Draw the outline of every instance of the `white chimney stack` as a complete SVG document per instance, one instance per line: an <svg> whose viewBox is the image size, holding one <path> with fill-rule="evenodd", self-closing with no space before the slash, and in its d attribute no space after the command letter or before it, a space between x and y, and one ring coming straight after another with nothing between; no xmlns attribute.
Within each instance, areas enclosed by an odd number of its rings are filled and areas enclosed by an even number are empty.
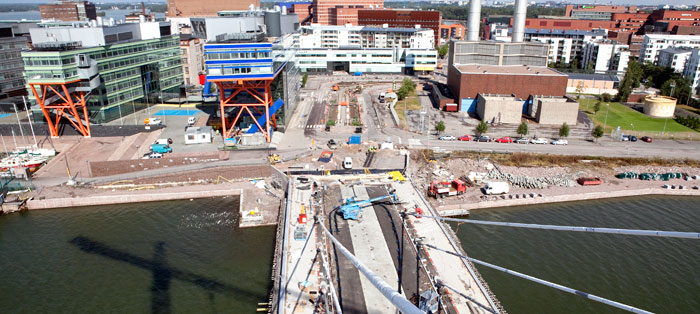
<svg viewBox="0 0 700 314"><path fill-rule="evenodd" d="M146 20L144 15L139 15L139 22L141 23L145 23Z"/></svg>
<svg viewBox="0 0 700 314"><path fill-rule="evenodd" d="M97 26L103 26L103 18L101 16L97 16L96 19Z"/></svg>
<svg viewBox="0 0 700 314"><path fill-rule="evenodd" d="M524 38L525 27L527 7L527 0L515 0L515 8L513 18L512 38L512 42L523 42Z"/></svg>
<svg viewBox="0 0 700 314"><path fill-rule="evenodd" d="M480 14L481 12L481 0L471 0L468 10L467 35L467 41L479 41Z"/></svg>

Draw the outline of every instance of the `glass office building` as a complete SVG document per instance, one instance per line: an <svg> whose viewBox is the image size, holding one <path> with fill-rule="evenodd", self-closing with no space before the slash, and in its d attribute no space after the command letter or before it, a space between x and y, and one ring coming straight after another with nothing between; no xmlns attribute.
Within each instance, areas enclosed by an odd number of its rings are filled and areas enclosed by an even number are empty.
<svg viewBox="0 0 700 314"><path fill-rule="evenodd" d="M101 84L89 94L87 102L91 123L109 122L130 113L179 95L179 88L182 84L183 80L179 42L179 35L171 35L169 23L157 22L94 26L81 28L63 27L31 29L34 50L22 53L25 69L25 78L28 83L53 82L70 82L78 79L76 55L86 55L96 61ZM36 118L43 116L39 107L34 106ZM30 99L36 104L33 94L29 88ZM42 40L48 38L54 40Z"/></svg>

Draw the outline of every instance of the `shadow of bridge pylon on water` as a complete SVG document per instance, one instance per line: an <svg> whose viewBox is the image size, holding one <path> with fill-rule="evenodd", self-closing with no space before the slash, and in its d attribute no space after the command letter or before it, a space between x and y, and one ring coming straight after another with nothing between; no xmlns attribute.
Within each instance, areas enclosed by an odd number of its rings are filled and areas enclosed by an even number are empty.
<svg viewBox="0 0 700 314"><path fill-rule="evenodd" d="M214 303L213 292L238 298L244 297L256 300L261 297L253 293L242 288L236 287L220 281L202 276L170 266L167 262L166 257L166 244L162 240L154 244L154 251L153 258L149 259L141 257L113 248L84 236L77 236L68 242L78 247L82 251L87 253L94 254L129 264L150 271L153 278L151 289L151 309L152 313L171 313L170 287L173 279L192 284L210 293L210 302Z"/></svg>

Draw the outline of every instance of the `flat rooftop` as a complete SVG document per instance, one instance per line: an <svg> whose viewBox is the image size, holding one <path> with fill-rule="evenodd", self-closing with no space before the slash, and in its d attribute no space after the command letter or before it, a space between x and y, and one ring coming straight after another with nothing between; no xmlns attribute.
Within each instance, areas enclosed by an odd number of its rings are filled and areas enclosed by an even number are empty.
<svg viewBox="0 0 700 314"><path fill-rule="evenodd" d="M487 65L481 65L472 64L468 65L454 65L459 70L461 74L485 74L508 75L522 75L545 76L562 76L566 77L566 75L546 67L530 66L517 65L509 66Z"/></svg>

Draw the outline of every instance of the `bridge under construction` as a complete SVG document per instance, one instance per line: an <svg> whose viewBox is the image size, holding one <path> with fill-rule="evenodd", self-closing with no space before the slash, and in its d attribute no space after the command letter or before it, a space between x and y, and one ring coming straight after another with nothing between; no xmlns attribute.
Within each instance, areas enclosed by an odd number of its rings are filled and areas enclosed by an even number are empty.
<svg viewBox="0 0 700 314"><path fill-rule="evenodd" d="M451 229L443 222L447 220L456 222L497 226L625 235L683 238L700 240L700 233L527 224L440 217L411 181L396 181L386 174L363 174L359 175L315 175L291 176L287 191L287 202L278 239L281 250L275 261L278 265L270 311L276 313L506 313L477 271L473 264L480 265L633 313L652 313L641 309L511 270L467 256Z"/></svg>

